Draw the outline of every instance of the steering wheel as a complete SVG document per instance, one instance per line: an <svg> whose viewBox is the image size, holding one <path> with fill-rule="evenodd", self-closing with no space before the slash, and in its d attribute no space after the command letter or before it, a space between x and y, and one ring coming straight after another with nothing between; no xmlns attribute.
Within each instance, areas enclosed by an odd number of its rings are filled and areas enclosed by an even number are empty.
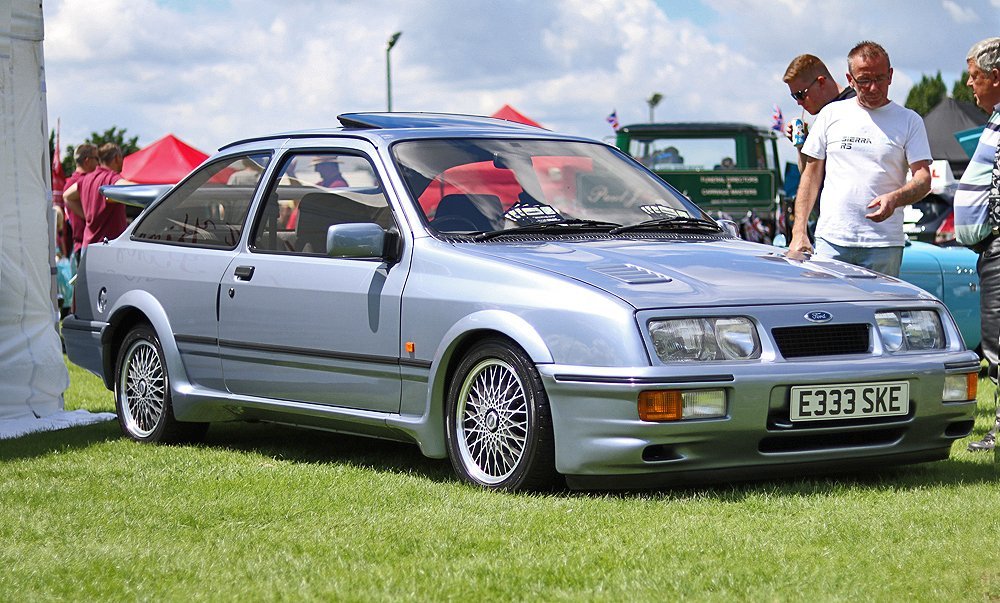
<svg viewBox="0 0 1000 603"><path fill-rule="evenodd" d="M452 233L471 232L478 232L482 230L470 219L460 216L443 216L432 221L431 225L440 232Z"/></svg>

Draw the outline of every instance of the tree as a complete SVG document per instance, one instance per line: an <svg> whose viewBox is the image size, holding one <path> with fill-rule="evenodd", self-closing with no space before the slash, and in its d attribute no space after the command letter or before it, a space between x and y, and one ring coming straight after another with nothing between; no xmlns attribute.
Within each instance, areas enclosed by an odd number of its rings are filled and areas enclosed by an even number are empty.
<svg viewBox="0 0 1000 603"><path fill-rule="evenodd" d="M922 116L926 115L933 108L946 97L947 90L942 78L940 70L934 78L923 75L919 83L915 84L910 90L906 99L905 106L915 111Z"/></svg>
<svg viewBox="0 0 1000 603"><path fill-rule="evenodd" d="M125 134L127 130L123 128L119 130L115 125L103 133L92 132L89 138L84 141L94 144L99 147L106 143L115 143L122 151L123 155L128 155L140 149L137 145L138 136L134 136L130 138L126 139Z"/></svg>
<svg viewBox="0 0 1000 603"><path fill-rule="evenodd" d="M94 131L82 142L94 144L99 147L108 142L117 144L122 151L123 155L128 155L138 150L138 136L126 138L126 128L120 129L115 125L101 133ZM67 145L62 161L64 171L68 176L75 168L74 152L76 147L72 145ZM50 151L54 152L54 130L50 135Z"/></svg>

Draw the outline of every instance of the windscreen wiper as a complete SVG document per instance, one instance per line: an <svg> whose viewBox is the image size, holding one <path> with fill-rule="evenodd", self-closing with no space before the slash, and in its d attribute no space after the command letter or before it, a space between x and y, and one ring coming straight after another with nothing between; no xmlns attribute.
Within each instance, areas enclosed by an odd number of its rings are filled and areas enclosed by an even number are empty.
<svg viewBox="0 0 1000 603"><path fill-rule="evenodd" d="M474 236L474 240L483 241L506 235L514 234L540 232L569 232L581 230L599 230L606 231L621 228L621 224L596 220L574 219L564 219L556 221L539 222L502 230L486 232Z"/></svg>
<svg viewBox="0 0 1000 603"><path fill-rule="evenodd" d="M701 218L682 216L673 216L669 217L658 218L634 224L621 226L612 229L608 234L616 234L638 230L664 229L665 230L693 230L717 232L723 232L723 230L718 224L713 221Z"/></svg>

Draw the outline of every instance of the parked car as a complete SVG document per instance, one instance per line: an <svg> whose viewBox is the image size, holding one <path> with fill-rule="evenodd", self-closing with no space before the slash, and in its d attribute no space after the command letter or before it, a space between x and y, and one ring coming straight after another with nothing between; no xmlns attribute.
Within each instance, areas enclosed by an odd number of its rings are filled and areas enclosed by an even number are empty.
<svg viewBox="0 0 1000 603"><path fill-rule="evenodd" d="M168 192L150 187L105 189L119 199L156 199L118 239L86 247L79 270L74 311L62 324L70 360L100 375L115 395L120 424L126 436L142 442L186 441L202 437L210 421L259 420L414 442L429 457L449 458L460 479L490 489L531 490L566 484L579 488L646 487L681 482L848 470L941 459L972 429L979 358L966 347L945 305L915 286L834 261L801 256L735 238L733 224L721 225L636 161L610 145L492 119L447 114L341 114L343 127L252 138L228 145Z"/></svg>
<svg viewBox="0 0 1000 603"><path fill-rule="evenodd" d="M958 185L948 161L936 159L931 166L931 191L922 199L913 204L904 207L904 231L910 239L944 246L956 244L954 229L953 198Z"/></svg>
<svg viewBox="0 0 1000 603"><path fill-rule="evenodd" d="M947 306L958 326L968 349L980 349L981 336L979 280L977 270L978 254L964 247L958 246L943 247L920 241L909 241L904 249L900 278L933 294Z"/></svg>
<svg viewBox="0 0 1000 603"><path fill-rule="evenodd" d="M955 245L954 220L953 206L951 200L935 194L930 194L912 205L904 206L904 230L909 238L913 240L945 246Z"/></svg>

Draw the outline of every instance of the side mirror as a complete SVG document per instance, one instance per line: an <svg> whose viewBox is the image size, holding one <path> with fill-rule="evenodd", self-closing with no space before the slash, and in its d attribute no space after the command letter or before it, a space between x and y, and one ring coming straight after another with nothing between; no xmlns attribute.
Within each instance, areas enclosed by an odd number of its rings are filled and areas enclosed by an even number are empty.
<svg viewBox="0 0 1000 603"><path fill-rule="evenodd" d="M740 231L738 226L736 222L732 220L728 219L717 219L716 221L722 228L724 232L733 238L740 238Z"/></svg>
<svg viewBox="0 0 1000 603"><path fill-rule="evenodd" d="M328 257L363 259L383 259L391 263L398 259L399 235L394 232L387 231L376 223L349 223L332 225L328 228L326 246Z"/></svg>

